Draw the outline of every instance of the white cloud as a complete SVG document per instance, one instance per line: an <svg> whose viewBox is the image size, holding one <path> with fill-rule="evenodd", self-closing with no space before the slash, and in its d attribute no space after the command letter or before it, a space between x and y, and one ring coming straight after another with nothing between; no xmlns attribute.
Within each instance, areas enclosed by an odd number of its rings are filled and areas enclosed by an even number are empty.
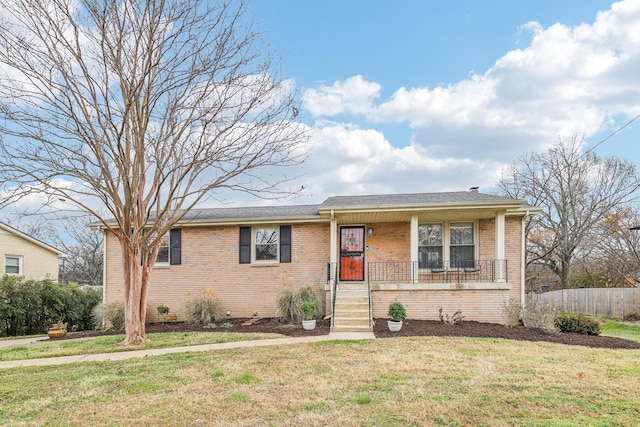
<svg viewBox="0 0 640 427"><path fill-rule="evenodd" d="M610 10L598 13L594 22L571 27L559 24L544 28L537 22L527 23L520 29L532 33L529 46L508 52L486 71L445 87L398 88L390 98L376 103L381 90L380 84L365 80L361 75L305 92L303 106L316 118L333 118L334 122L316 121L312 138L313 149L308 165L314 186L322 193L316 200L332 194L420 191L463 190L472 185L492 186L500 170L523 153L545 149L558 138L576 134L588 137L611 127L612 117L630 119L640 112L640 1L623 1L612 5ZM412 134L410 146L401 147L392 146L382 132L385 123L394 124L407 123ZM351 113L350 123L339 123L345 113Z"/></svg>
<svg viewBox="0 0 640 427"><path fill-rule="evenodd" d="M343 82L336 82L331 86L322 86L316 89L310 89L305 92L302 99L304 108L310 112L314 117L328 116L332 116L344 113L365 114L371 111L373 107L372 101L379 97L380 85L376 83L365 81L363 77L358 75L348 78Z"/></svg>

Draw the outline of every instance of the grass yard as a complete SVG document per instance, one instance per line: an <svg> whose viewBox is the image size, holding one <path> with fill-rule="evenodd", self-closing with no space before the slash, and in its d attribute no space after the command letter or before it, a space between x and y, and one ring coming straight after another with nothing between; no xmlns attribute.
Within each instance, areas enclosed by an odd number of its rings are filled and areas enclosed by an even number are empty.
<svg viewBox="0 0 640 427"><path fill-rule="evenodd" d="M601 325L601 335L613 336L630 340L640 341L640 322L622 322L612 319L605 319Z"/></svg>
<svg viewBox="0 0 640 427"><path fill-rule="evenodd" d="M640 418L640 350L615 350L482 338L412 337L364 341L332 341L310 344L171 355L117 362L87 363L48 367L7 369L0 372L0 424L8 426L127 426L211 426L316 426L479 426L635 426Z"/></svg>
<svg viewBox="0 0 640 427"><path fill-rule="evenodd" d="M279 334L255 333L218 333L179 332L175 333L151 333L147 335L151 341L146 344L123 346L124 335L114 335L91 338L82 338L70 340L46 340L27 345L4 348L0 348L0 361L6 361L19 360L88 354L109 353L160 348L244 341L279 338L283 336Z"/></svg>

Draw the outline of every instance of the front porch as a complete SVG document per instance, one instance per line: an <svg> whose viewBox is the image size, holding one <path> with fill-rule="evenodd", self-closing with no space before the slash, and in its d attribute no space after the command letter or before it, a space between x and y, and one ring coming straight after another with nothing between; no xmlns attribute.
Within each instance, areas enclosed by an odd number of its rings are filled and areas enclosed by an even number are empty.
<svg viewBox="0 0 640 427"><path fill-rule="evenodd" d="M327 270L327 283L331 290L332 322L332 331L345 332L364 332L373 330L374 310L377 317L385 317L389 294L396 296L406 304L410 302L400 296L409 291L413 299L418 295L435 297L434 292L453 291L468 291L472 294L478 291L497 291L501 299L510 288L507 272L507 260L470 260L461 265L442 262L429 268L419 268L419 262L371 262L366 264L364 281L340 281L340 269L338 263L329 263ZM462 293L455 299L458 304L470 304ZM443 295L445 300L452 297ZM347 263L341 268L349 268ZM471 300L477 299L471 296Z"/></svg>

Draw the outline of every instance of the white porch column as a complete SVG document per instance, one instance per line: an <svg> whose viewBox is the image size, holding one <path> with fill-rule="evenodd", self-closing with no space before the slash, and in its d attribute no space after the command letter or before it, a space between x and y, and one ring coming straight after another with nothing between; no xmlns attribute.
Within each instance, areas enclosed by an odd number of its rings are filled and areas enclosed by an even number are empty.
<svg viewBox="0 0 640 427"><path fill-rule="evenodd" d="M411 283L418 283L418 269L419 253L418 249L419 239L419 232L418 215L412 215L410 222L410 249L411 271Z"/></svg>
<svg viewBox="0 0 640 427"><path fill-rule="evenodd" d="M331 214L330 229L330 266L333 270L330 276L330 283L333 293L333 287L335 280L335 273L337 270L337 255L338 251L337 234L337 223L332 210Z"/></svg>
<svg viewBox="0 0 640 427"><path fill-rule="evenodd" d="M501 212L496 214L495 221L495 258L496 262L495 271L495 280L498 282L506 282L506 263L504 262L505 258L505 238L506 240L505 231L505 214Z"/></svg>

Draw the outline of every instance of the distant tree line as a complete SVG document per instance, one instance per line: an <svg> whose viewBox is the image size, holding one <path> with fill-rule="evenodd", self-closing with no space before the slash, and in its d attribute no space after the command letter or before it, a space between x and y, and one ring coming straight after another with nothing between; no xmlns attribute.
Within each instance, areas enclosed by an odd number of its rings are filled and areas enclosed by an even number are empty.
<svg viewBox="0 0 640 427"><path fill-rule="evenodd" d="M498 183L499 193L523 200L542 209L540 213L528 219L525 225L526 243L527 291L539 292L543 290L591 287L619 287L640 286L640 232L629 229L640 224L640 217L638 205L640 182L637 166L630 161L616 157L603 158L586 149L583 140L575 136L569 139L560 139L545 152L528 154L521 157L503 173Z"/></svg>

